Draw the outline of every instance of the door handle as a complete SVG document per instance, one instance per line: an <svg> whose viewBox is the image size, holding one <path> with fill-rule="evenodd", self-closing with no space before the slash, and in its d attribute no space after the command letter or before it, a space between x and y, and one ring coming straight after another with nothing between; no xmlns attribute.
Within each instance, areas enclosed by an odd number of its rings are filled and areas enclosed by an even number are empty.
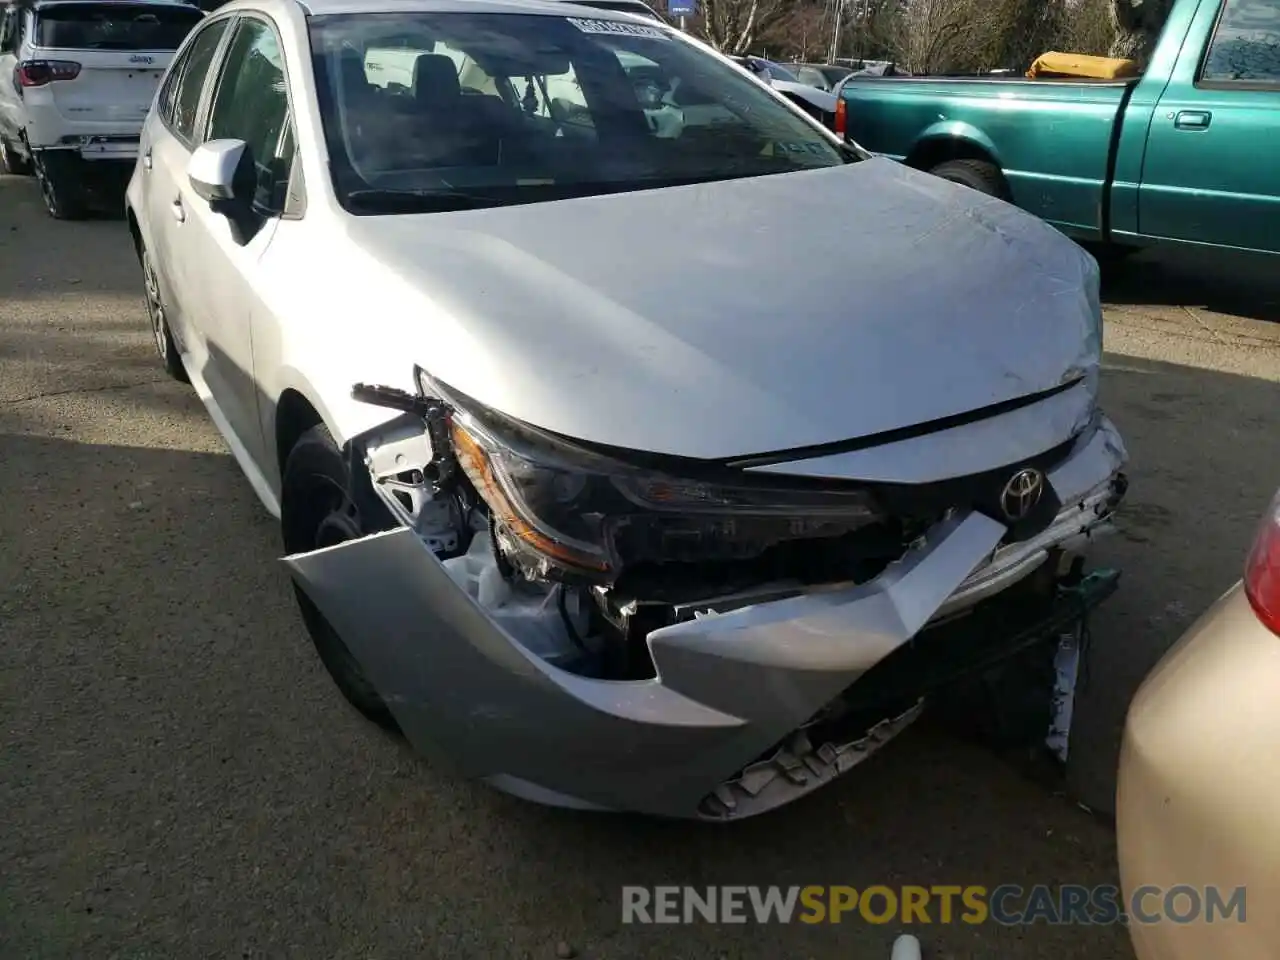
<svg viewBox="0 0 1280 960"><path fill-rule="evenodd" d="M186 218L185 209L180 198L176 198L171 204L170 209L173 216L178 223L183 223Z"/></svg>
<svg viewBox="0 0 1280 960"><path fill-rule="evenodd" d="M153 165L151 148L147 148L145 152L142 154L141 161L142 167L146 170L151 170Z"/></svg>
<svg viewBox="0 0 1280 960"><path fill-rule="evenodd" d="M1202 130L1209 127L1212 114L1208 111L1184 111L1177 112L1174 119L1174 125L1176 129L1193 130Z"/></svg>

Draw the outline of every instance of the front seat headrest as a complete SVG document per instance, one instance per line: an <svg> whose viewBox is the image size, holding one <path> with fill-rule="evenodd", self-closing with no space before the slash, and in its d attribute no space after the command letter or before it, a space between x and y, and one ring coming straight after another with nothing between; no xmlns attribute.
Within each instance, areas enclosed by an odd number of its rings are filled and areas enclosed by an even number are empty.
<svg viewBox="0 0 1280 960"><path fill-rule="evenodd" d="M418 56L414 64L413 85L414 96L421 103L440 103L455 102L461 97L461 89L457 74L457 67L452 59L442 54L423 54Z"/></svg>
<svg viewBox="0 0 1280 960"><path fill-rule="evenodd" d="M360 53L351 49L345 49L340 53L339 62L343 91L347 97L357 96L367 90L369 86L364 64L364 60Z"/></svg>

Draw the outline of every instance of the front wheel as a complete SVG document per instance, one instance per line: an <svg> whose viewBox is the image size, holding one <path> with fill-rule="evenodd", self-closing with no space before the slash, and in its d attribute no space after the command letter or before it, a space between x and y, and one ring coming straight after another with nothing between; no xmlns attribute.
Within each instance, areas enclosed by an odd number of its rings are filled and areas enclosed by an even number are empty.
<svg viewBox="0 0 1280 960"><path fill-rule="evenodd" d="M352 481L346 460L323 423L305 432L286 457L282 480L281 525L285 549L288 554L308 552L361 538L380 529L381 518L363 518L352 494ZM397 722L361 666L332 625L301 588L293 584L302 618L321 660L342 694L361 714L385 729L398 732Z"/></svg>
<svg viewBox="0 0 1280 960"><path fill-rule="evenodd" d="M1002 197L1005 193L1003 176L998 168L992 164L982 160L963 159L946 161L931 168L929 172L933 175L970 188L990 196Z"/></svg>

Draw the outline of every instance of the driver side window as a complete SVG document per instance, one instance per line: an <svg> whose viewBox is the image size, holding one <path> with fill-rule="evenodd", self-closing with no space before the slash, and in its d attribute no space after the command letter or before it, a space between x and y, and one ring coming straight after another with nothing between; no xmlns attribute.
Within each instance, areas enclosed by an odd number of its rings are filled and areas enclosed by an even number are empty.
<svg viewBox="0 0 1280 960"><path fill-rule="evenodd" d="M238 24L225 60L208 123L208 139L240 139L247 145L237 188L252 196L253 205L260 213L271 215L282 211L289 182L294 150L283 58L276 32L263 20L246 17Z"/></svg>

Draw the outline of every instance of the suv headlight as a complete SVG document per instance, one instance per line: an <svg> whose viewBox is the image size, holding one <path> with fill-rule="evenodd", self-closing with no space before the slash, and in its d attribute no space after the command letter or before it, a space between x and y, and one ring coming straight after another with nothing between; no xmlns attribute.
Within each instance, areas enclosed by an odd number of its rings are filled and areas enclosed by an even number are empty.
<svg viewBox="0 0 1280 960"><path fill-rule="evenodd" d="M884 518L867 491L799 481L789 484L772 479L759 479L722 468L724 476L693 478L639 466L573 445L561 438L488 410L433 379L419 368L415 372L421 394L443 401L451 410L448 430L458 464L489 509L504 546L531 572L542 576L567 575L601 583L612 582L624 568L641 564L749 559L784 541L843 536Z"/></svg>

